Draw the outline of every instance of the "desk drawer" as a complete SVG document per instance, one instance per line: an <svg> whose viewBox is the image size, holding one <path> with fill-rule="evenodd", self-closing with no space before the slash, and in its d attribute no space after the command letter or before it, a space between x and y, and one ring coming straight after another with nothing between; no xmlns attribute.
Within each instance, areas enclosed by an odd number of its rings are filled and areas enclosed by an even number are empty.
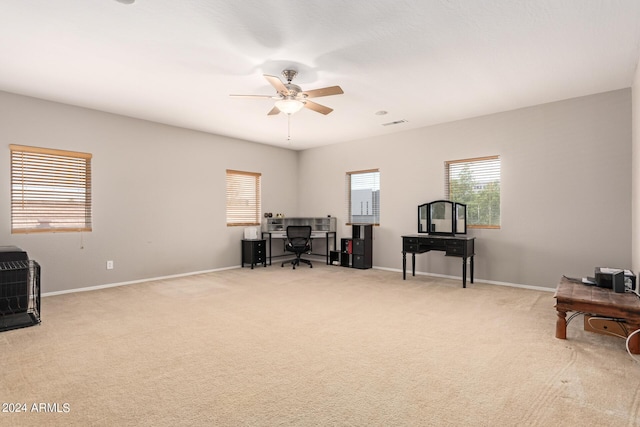
<svg viewBox="0 0 640 427"><path fill-rule="evenodd" d="M447 247L446 250L446 255L451 256L464 256L464 247L457 247L453 246L451 247Z"/></svg>
<svg viewBox="0 0 640 427"><path fill-rule="evenodd" d="M421 238L420 241L420 246L424 249L444 250L445 248L445 243L446 242L441 239L429 238Z"/></svg>
<svg viewBox="0 0 640 427"><path fill-rule="evenodd" d="M405 242L403 245L403 251L412 253L419 252L418 247L419 249L419 245L417 243L415 244Z"/></svg>
<svg viewBox="0 0 640 427"><path fill-rule="evenodd" d="M465 248L464 241L460 240L446 240L446 255L455 256L464 256L465 252Z"/></svg>
<svg viewBox="0 0 640 427"><path fill-rule="evenodd" d="M419 239L416 237L407 237L403 238L403 251L408 252L418 252L419 243Z"/></svg>

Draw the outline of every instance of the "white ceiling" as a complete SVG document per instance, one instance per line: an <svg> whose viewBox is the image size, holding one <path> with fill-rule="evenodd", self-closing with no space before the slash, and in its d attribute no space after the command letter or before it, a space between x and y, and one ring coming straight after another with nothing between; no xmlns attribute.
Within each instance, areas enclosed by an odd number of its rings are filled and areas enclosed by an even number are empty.
<svg viewBox="0 0 640 427"><path fill-rule="evenodd" d="M26 95L277 146L301 149L391 133L435 124L631 86L640 53L640 0L437 0L138 0L129 5L113 0L1 0L0 5L0 90ZM305 109L291 117L291 141L287 141L287 119L285 115L267 116L274 103L270 99L232 99L229 94L276 94L262 74L279 75L287 67L300 72L294 81L305 90L340 84L345 94L313 99L335 110L327 116ZM409 122L393 126L381 126L396 119ZM388 110L388 115L375 115L378 110Z"/></svg>

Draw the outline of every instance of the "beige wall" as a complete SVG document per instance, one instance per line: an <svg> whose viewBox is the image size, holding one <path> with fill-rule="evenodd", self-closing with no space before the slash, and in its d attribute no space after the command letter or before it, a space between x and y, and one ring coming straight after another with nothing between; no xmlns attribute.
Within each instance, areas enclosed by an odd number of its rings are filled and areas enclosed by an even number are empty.
<svg viewBox="0 0 640 427"><path fill-rule="evenodd" d="M344 224L344 172L378 167L381 172L382 225L374 230L374 266L401 269L401 234L416 233L416 205L444 197L443 161L498 154L502 159L502 228L498 230L469 230L477 239L476 277L483 280L554 288L560 275L583 276L591 274L595 266L631 267L632 101L631 88L565 101L298 152L0 92L0 134L6 149L0 151L0 180L9 183L9 143L91 152L93 157L94 231L90 233L11 235L9 185L0 185L0 245L17 245L43 266L43 292L52 292L240 265L240 229L225 226L224 175L226 168L261 172L263 176L263 211L303 216L334 215ZM460 260L435 253L417 257L417 271L460 276ZM342 224L337 237L347 237L350 231ZM107 272L104 262L114 259L115 269ZM636 249L632 268L640 268ZM633 120L634 129L640 122L636 114Z"/></svg>
<svg viewBox="0 0 640 427"><path fill-rule="evenodd" d="M579 277L592 275L595 266L631 267L631 89L616 91L413 130L391 135L307 150L300 154L299 210L301 215L328 214L338 216L340 224L344 224L344 176L347 171L377 168L381 171L381 226L374 230L374 266L401 270L401 235L417 232L417 205L444 196L444 161L500 154L502 162L502 227L498 230L470 230L469 234L476 237L476 278L492 281L554 288L562 274ZM456 276L460 275L460 260L436 253L417 256L417 271ZM346 237L351 232L343 225L338 237Z"/></svg>
<svg viewBox="0 0 640 427"><path fill-rule="evenodd" d="M0 151L0 199L0 245L15 245L24 249L42 265L42 291L50 292L236 266L240 265L240 241L243 229L239 227L227 227L225 221L225 172L226 168L262 172L264 212L295 212L296 201L286 189L294 186L290 171L297 168L297 153L292 151L51 102L0 92L0 135L4 146ZM70 233L15 235L10 233L9 143L88 152L93 153L93 199L94 227L91 233ZM106 260L114 260L115 270L106 271Z"/></svg>

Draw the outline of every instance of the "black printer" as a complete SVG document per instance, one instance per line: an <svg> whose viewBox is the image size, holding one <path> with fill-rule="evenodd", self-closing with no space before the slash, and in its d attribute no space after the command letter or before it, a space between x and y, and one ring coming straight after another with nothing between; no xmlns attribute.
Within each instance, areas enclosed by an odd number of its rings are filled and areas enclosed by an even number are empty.
<svg viewBox="0 0 640 427"><path fill-rule="evenodd" d="M632 290L636 290L636 278L633 271L615 268L601 267L595 267L595 280L596 286L611 289L615 292L620 293L626 292L626 289Z"/></svg>

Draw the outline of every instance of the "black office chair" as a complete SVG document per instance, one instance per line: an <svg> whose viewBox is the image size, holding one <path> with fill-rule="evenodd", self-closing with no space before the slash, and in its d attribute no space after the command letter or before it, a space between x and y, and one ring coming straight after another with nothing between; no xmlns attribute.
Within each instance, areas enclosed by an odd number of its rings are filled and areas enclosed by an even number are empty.
<svg viewBox="0 0 640 427"><path fill-rule="evenodd" d="M309 260L301 259L301 254L311 251L311 237L312 227L308 225L304 226L287 226L287 238L285 246L286 251L295 252L296 258L282 263L282 268L287 263L292 263L293 269L302 262L307 264L312 268L313 266Z"/></svg>

